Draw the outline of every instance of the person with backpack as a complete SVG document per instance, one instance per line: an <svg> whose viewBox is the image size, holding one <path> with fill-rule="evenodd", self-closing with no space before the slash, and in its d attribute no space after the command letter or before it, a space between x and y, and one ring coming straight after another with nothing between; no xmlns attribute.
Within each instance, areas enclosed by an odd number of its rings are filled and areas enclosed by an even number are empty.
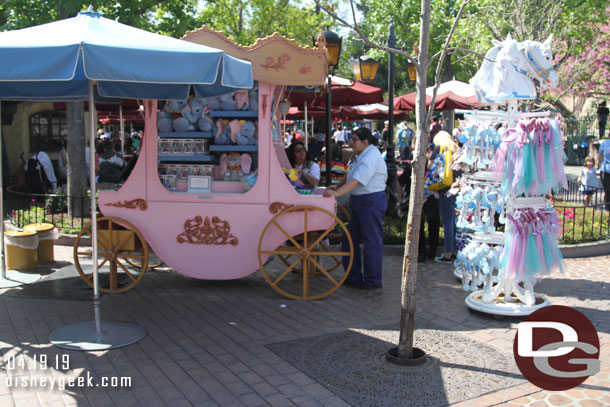
<svg viewBox="0 0 610 407"><path fill-rule="evenodd" d="M57 179L54 171L52 162L48 154L43 151L35 150L31 158L28 159L24 166L25 174L26 188L28 193L44 194L57 189Z"/></svg>
<svg viewBox="0 0 610 407"><path fill-rule="evenodd" d="M99 171L98 182L103 183L119 183L121 173L125 164L124 158L120 153L116 152L114 144L111 140L106 138L103 141L104 152L99 156L99 165L100 169Z"/></svg>

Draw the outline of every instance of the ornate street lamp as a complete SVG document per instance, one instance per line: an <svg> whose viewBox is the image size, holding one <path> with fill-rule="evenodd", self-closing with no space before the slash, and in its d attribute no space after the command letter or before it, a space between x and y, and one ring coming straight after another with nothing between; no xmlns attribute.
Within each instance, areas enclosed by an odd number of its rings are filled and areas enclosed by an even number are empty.
<svg viewBox="0 0 610 407"><path fill-rule="evenodd" d="M373 58L369 56L360 57L357 61L352 62L352 68L354 75L356 81L368 82L372 82L375 80L379 66L379 62Z"/></svg>
<svg viewBox="0 0 610 407"><path fill-rule="evenodd" d="M331 137L332 119L331 115L332 97L332 90L331 92L332 82L331 77L338 65L341 51L342 39L339 35L334 32L326 30L322 32L322 34L325 40L329 58L328 62L329 70L329 74L327 80L326 111L326 137L325 144L326 152L325 156L326 166L326 182L327 186L331 186L331 172L332 168L331 155Z"/></svg>

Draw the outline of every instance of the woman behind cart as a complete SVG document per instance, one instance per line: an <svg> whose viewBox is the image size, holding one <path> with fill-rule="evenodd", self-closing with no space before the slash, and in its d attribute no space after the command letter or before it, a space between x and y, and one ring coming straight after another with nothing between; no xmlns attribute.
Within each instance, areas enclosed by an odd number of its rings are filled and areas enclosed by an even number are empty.
<svg viewBox="0 0 610 407"><path fill-rule="evenodd" d="M382 257L383 247L382 218L387 209L387 202L385 194L387 175L387 167L377 146L378 141L367 128L360 128L352 135L352 149L357 155L350 165L347 175L336 185L329 186L323 195L327 197L333 196L338 197L351 191L350 204L352 214L348 226L348 230L353 240L354 258L351 270L344 284L348 286L365 289L382 287ZM343 243L343 251L347 250L347 242L344 236ZM365 247L362 254L360 250L360 242ZM349 265L344 257L344 268Z"/></svg>
<svg viewBox="0 0 610 407"><path fill-rule="evenodd" d="M320 178L320 168L318 164L310 160L309 154L305 147L304 141L295 141L287 148L287 157L293 168L299 169L299 179L305 187L313 188L317 186Z"/></svg>

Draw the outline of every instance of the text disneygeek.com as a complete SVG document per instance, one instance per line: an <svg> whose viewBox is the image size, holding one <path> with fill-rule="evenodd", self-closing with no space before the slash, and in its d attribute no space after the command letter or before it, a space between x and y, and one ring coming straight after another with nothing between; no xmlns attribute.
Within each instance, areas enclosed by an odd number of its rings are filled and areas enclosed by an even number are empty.
<svg viewBox="0 0 610 407"><path fill-rule="evenodd" d="M97 382L92 375L87 371L86 376L72 377L58 377L36 376L7 376L5 379L5 385L9 387L38 388L45 388L62 390L75 387L84 388L92 388L96 387L109 388L127 388L131 387L131 377L103 376Z"/></svg>
<svg viewBox="0 0 610 407"><path fill-rule="evenodd" d="M102 376L98 378L91 375L90 372L77 377L52 375L52 371L60 372L70 370L70 362L69 355L58 355L51 357L44 355L25 356L21 355L15 356L11 355L6 358L5 368L7 375L4 380L6 387L37 388L43 388L63 390L67 388L79 387L80 388L93 388L97 387L106 388L127 388L131 387L131 377L125 376ZM35 372L40 374L36 376Z"/></svg>

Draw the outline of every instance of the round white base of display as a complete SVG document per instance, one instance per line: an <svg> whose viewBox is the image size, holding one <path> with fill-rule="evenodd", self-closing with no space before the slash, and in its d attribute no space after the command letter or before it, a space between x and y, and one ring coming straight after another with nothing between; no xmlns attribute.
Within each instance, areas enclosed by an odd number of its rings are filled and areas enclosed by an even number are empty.
<svg viewBox="0 0 610 407"><path fill-rule="evenodd" d="M86 321L79 323L65 326L52 332L50 336L50 342L54 345L64 349L87 351L99 351L123 347L137 342L144 338L147 334L145 328L135 324L111 321L101 321L101 336L97 333L95 321Z"/></svg>
<svg viewBox="0 0 610 407"><path fill-rule="evenodd" d="M505 301L504 296L499 296L490 303L486 303L482 301L483 291L482 290L469 294L465 300L466 305L470 308L477 311L495 315L510 316L525 316L529 315L540 308L550 305L550 302L543 295L535 294L536 301L534 305L528 306L520 301L514 296L511 297L512 301L509 302Z"/></svg>

